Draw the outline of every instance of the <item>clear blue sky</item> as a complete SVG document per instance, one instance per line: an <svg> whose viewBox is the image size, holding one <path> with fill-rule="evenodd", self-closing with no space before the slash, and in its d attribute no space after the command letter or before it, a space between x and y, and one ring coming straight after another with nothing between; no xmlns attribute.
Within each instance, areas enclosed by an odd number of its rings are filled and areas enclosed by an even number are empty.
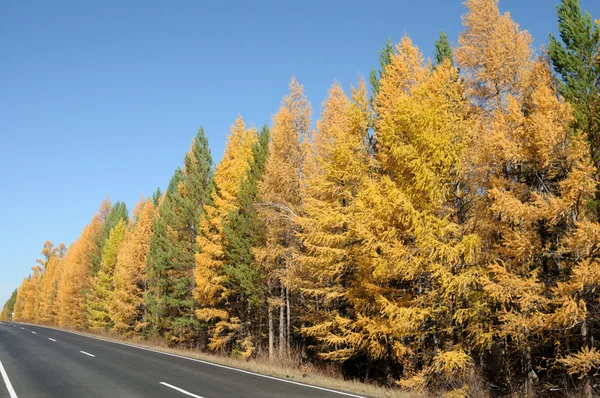
<svg viewBox="0 0 600 398"><path fill-rule="evenodd" d="M89 1L61 0L53 1L3 0L0 5L0 178L0 307L33 266L45 240L70 244L92 217L104 197L125 201L131 209L141 195L148 195L158 186L164 189L200 125L204 126L216 161L221 157L229 128L238 114L258 126L270 122L293 74L302 83L316 115L334 78L347 88L377 64L377 53L389 36L396 43L406 32L427 56L431 56L433 44L442 28L456 44L464 8L460 0L331 1L327 0L259 1ZM556 31L555 0L500 0L500 6L533 35L537 47L546 43L548 34ZM600 18L600 4L595 0L580 1L596 18Z"/></svg>

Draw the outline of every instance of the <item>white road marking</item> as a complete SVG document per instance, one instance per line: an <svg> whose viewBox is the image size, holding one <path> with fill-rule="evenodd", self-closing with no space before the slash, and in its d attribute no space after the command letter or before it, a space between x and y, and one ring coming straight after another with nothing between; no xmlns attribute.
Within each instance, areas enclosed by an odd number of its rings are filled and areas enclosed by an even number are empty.
<svg viewBox="0 0 600 398"><path fill-rule="evenodd" d="M80 353L87 355L91 357L95 357L95 355L88 353L84 351L80 351Z"/></svg>
<svg viewBox="0 0 600 398"><path fill-rule="evenodd" d="M51 341L55 342L57 341L51 338L47 338Z"/></svg>
<svg viewBox="0 0 600 398"><path fill-rule="evenodd" d="M203 397L196 395L180 388L169 384L164 382L160 382L160 384L168 387L178 391L186 395L197 398L203 398Z"/></svg>
<svg viewBox="0 0 600 398"><path fill-rule="evenodd" d="M11 398L17 398L17 396L13 387L3 366L1 362L0 363L0 372L2 375L4 381L8 390L10 397Z"/></svg>
<svg viewBox="0 0 600 398"><path fill-rule="evenodd" d="M364 396L340 391L314 385L299 382L266 375L215 363L203 360L183 356L134 345L126 343L102 338L57 328L39 325L34 326L55 330L65 333L73 334L83 337L120 345L126 346L137 349L156 353L169 356L191 361L205 364L206 365L217 367L268 379L281 382L318 390L325 391L341 395L356 398L365 398Z"/></svg>
<svg viewBox="0 0 600 398"><path fill-rule="evenodd" d="M36 332L32 331L30 332L33 334L38 334Z"/></svg>
<svg viewBox="0 0 600 398"><path fill-rule="evenodd" d="M21 327L22 330L25 330L25 328Z"/></svg>

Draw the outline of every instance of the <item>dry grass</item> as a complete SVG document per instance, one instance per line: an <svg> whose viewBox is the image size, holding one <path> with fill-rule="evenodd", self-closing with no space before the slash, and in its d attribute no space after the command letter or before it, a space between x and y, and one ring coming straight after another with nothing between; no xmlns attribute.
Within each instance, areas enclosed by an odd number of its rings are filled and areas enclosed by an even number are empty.
<svg viewBox="0 0 600 398"><path fill-rule="evenodd" d="M134 338L126 338L115 334L83 332L78 330L67 329L49 328L53 329L62 330L82 335L120 343L125 343L130 345L191 358L244 370L260 374L312 385L324 387L370 397L393 398L421 398L427 395L405 392L398 389L392 389L364 383L357 381L345 380L333 373L329 374L310 366L298 367L297 362L289 361L271 361L251 360L247 361L223 356L206 353L195 350L174 348L169 347L161 340L151 341ZM46 327L42 325L31 325Z"/></svg>

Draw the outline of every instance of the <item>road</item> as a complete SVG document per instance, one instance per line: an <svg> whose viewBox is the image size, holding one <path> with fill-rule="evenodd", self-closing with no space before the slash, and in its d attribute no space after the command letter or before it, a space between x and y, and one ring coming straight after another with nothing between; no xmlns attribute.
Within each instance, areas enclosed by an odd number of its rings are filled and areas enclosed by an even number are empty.
<svg viewBox="0 0 600 398"><path fill-rule="evenodd" d="M30 398L59 397L63 398L120 397L134 398L139 397L198 397L202 398L237 397L275 398L316 397L332 398L359 397L359 395L351 394L257 374L224 366L135 347L115 342L111 342L54 329L15 323L1 322L0 330L0 397L15 398Z"/></svg>

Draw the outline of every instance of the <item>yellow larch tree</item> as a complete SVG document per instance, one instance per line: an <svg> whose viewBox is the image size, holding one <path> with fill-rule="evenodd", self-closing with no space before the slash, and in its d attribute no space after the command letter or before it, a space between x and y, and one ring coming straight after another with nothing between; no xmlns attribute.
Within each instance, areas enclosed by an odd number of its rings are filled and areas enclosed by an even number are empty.
<svg viewBox="0 0 600 398"><path fill-rule="evenodd" d="M23 278L23 280L17 291L16 299L13 311L14 313L13 320L18 322L27 321L22 316L25 299L27 295L29 281L29 277Z"/></svg>
<svg viewBox="0 0 600 398"><path fill-rule="evenodd" d="M112 326L108 308L112 300L112 295L114 287L113 278L117 262L117 257L121 245L125 237L126 231L126 222L122 218L110 232L106 243L104 246L99 271L97 275L93 278L91 292L87 302L88 322L89 328L93 330L106 330Z"/></svg>
<svg viewBox="0 0 600 398"><path fill-rule="evenodd" d="M370 171L371 161L369 149L370 106L364 82L360 81L358 87L352 90L352 99L348 98L339 84L335 83L331 88L327 99L323 104L321 118L318 122L304 167L301 189L304 213L299 219L301 227L300 237L304 248L296 272L305 301L303 312L306 325L302 330L305 335L325 341L325 347L319 350L327 352L331 349L326 340L337 315L345 316L350 307L347 302L346 294L357 278L357 266L355 256L358 241L352 233L352 227L356 199Z"/></svg>
<svg viewBox="0 0 600 398"><path fill-rule="evenodd" d="M511 18L509 13L501 14L498 7L498 0L467 0L465 4L468 11L463 17L464 30L459 37L459 46L455 51L455 57L461 69L461 73L469 86L472 99L479 102L483 106L496 107L503 102L505 93L515 93L523 90L532 66L531 59L533 52L531 45L531 37L527 31L520 30L518 25Z"/></svg>
<svg viewBox="0 0 600 398"><path fill-rule="evenodd" d="M29 278L26 289L24 293L24 300L21 315L21 317L24 321L34 323L38 321L40 300L40 284L43 274L43 268L40 266L32 267L32 273Z"/></svg>
<svg viewBox="0 0 600 398"><path fill-rule="evenodd" d="M57 321L57 311L56 300L60 278L62 274L62 270L63 260L66 253L66 247L62 242L53 252L47 261L44 275L41 281L40 290L40 304L38 321L43 324L54 325Z"/></svg>
<svg viewBox="0 0 600 398"><path fill-rule="evenodd" d="M462 178L464 153L469 141L469 105L457 70L447 61L434 68L424 62L421 54L408 37L404 37L392 54L374 102L377 116L375 120L375 172L362 179L362 185L354 202L349 232L358 243L353 251L354 280L344 292L343 298L350 308L336 315L327 326L328 334L321 338L331 349L323 357L340 361L364 357L384 364L387 379L402 377L401 384L407 387L424 387L439 373L446 380L457 380L450 387L465 389L462 378L472 365L472 361L465 349L451 340L454 314L445 300L453 300L440 294L438 287L445 284L449 290L456 268L465 268L473 263L479 250L479 240L476 235L465 233L458 221L455 203L457 186ZM466 281L464 291L474 281ZM453 295L462 294L456 288Z"/></svg>
<svg viewBox="0 0 600 398"><path fill-rule="evenodd" d="M101 227L99 215L95 215L90 223L83 230L80 237L75 242L71 244L63 261L63 272L59 282L57 295L58 317L58 324L61 326L77 328L85 328L84 324L86 313L86 296L89 292L91 284L91 277L93 270L92 257L98 255L97 237Z"/></svg>
<svg viewBox="0 0 600 398"><path fill-rule="evenodd" d="M144 300L144 294L146 290L147 275L146 270L146 258L149 248L149 244L153 229L154 206L152 200L142 198L133 213L134 220L119 248L113 277L114 289L106 305L110 319L114 324L115 330L124 333L140 333L145 328L146 318Z"/></svg>
<svg viewBox="0 0 600 398"><path fill-rule="evenodd" d="M259 191L261 214L267 228L266 246L256 249L256 258L264 267L263 273L267 278L268 321L269 335L269 354L272 359L274 353L274 310L279 307L279 355L283 356L289 349L291 334L291 314L290 291L294 284L290 278L298 258L300 244L296 234L299 227L297 217L302 214L302 204L300 191L306 147L310 141L311 107L304 94L302 86L293 77L289 86L289 93L283 100L279 110L273 119L269 149L269 157L266 164L263 180L259 185Z"/></svg>
<svg viewBox="0 0 600 398"><path fill-rule="evenodd" d="M224 267L226 238L224 226L228 221L229 215L239 207L239 188L252 160L252 152L253 146L258 140L258 134L255 128L247 129L242 118L238 116L236 122L232 125L223 157L215 169L214 178L214 187L211 197L212 203L205 206L205 214L197 240L199 250L195 257L196 267L194 271L195 284L194 297L198 305L196 315L199 320L210 325L209 331L210 341L209 346L210 350L225 351L237 338L241 327L239 318L230 316L227 303L229 293L225 284L226 278L223 268ZM246 349L253 350L252 346Z"/></svg>
<svg viewBox="0 0 600 398"><path fill-rule="evenodd" d="M494 322L497 332L498 344L503 344L506 355L521 357L524 365L522 371L515 372L524 380L524 394L530 396L534 394L535 369L544 365L532 357L532 350L547 343L549 332L559 326L573 328L582 321L583 347L590 349L586 337L587 304L598 300L595 294L587 295L584 281L577 279L584 273L586 278L600 271L585 247L591 244L593 235L587 236L590 228L598 228L588 207L594 193L594 169L589 158L589 149L581 137L571 131L572 112L570 106L558 97L547 61L540 59L534 66L528 88L521 101L509 95L505 109L495 114L493 129L487 141L494 155L481 171L489 175L484 202L488 210L478 214L479 221L491 240L489 250L489 278L484 287L494 305ZM568 345L560 344L558 352L569 352ZM555 286L553 300L548 286ZM560 306L550 315L557 300ZM563 339L555 339L557 344Z"/></svg>
<svg viewBox="0 0 600 398"><path fill-rule="evenodd" d="M595 228L587 206L593 195L594 183L588 148L579 135L571 130L572 113L568 104L558 95L548 61L542 58L533 60L530 34L521 30L508 14L500 14L496 0L468 0L464 21L465 29L459 40L461 46L456 52L459 65L469 86L472 101L477 107L476 139L472 149L475 177L475 189L479 194L472 216L476 228L484 242L482 264L487 265L487 274L483 280L483 288L488 298L488 326L492 332L481 347L491 353L489 363L496 369L490 378L494 382L507 385L509 380L520 388L525 396L533 396L536 371L547 371L547 360L533 352L552 352L554 343L558 354L572 352L563 333L552 332L566 327L572 331L581 329L585 358L590 359L590 345L586 343L587 300L594 301L594 297L576 277L581 272L587 275L594 267L586 247L592 239L586 233ZM565 358L568 369L578 374L573 364L579 360L574 356ZM585 234L578 230L586 227Z"/></svg>

